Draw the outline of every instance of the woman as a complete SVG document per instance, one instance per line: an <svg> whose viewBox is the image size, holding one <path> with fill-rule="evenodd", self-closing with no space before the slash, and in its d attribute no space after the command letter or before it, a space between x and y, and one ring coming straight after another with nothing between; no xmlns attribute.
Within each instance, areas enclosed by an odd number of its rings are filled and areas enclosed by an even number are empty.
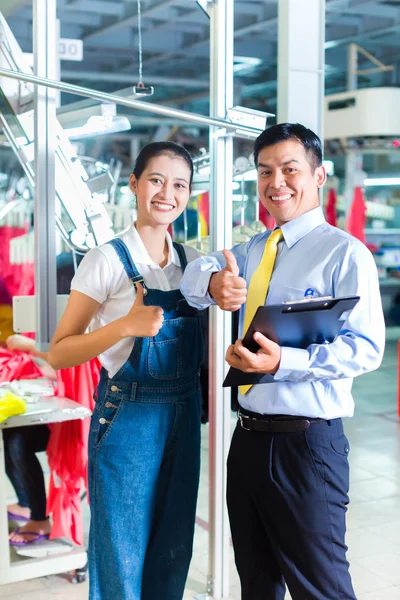
<svg viewBox="0 0 400 600"><path fill-rule="evenodd" d="M74 365L98 356L103 366L92 420L89 444L89 489L92 511L89 548L90 600L156 600L181 600L191 558L200 462L200 412L199 370L203 357L200 321L197 312L188 306L177 288L188 259L192 261L198 254L192 249L173 244L166 229L183 212L189 199L194 166L186 149L169 142L158 142L147 145L138 156L129 186L137 198L137 221L131 228L109 243L94 249L84 258L72 283L69 303L52 341L49 356L50 364L57 369ZM92 332L85 332L93 318Z"/></svg>

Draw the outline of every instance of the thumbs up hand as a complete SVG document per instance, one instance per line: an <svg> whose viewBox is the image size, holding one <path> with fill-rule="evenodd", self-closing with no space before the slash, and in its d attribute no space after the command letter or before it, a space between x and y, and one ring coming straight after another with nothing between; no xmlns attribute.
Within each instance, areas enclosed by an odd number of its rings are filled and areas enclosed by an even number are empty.
<svg viewBox="0 0 400 600"><path fill-rule="evenodd" d="M128 337L132 336L139 337L153 337L158 333L162 326L164 320L162 308L155 306L145 306L144 301L144 291L142 285L138 283L136 285L136 298L128 314L123 319L123 337Z"/></svg>
<svg viewBox="0 0 400 600"><path fill-rule="evenodd" d="M221 309L234 312L239 309L241 305L246 302L247 290L245 278L239 277L239 268L234 254L229 250L222 251L226 261L226 266L220 271L211 275L209 286L209 293Z"/></svg>

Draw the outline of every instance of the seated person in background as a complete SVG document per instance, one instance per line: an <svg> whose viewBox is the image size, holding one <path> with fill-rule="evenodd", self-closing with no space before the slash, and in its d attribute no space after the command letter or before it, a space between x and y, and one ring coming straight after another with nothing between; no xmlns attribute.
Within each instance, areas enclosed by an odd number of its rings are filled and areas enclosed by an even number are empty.
<svg viewBox="0 0 400 600"><path fill-rule="evenodd" d="M27 522L10 534L10 545L21 546L48 538L51 530L50 518L46 515L46 492L43 471L36 453L46 450L50 434L50 428L46 425L33 425L35 426L10 428L3 431L6 473L14 488L18 500L17 504L8 505L8 516L11 520ZM47 353L35 350L35 340L24 336L15 334L6 339L6 345L9 350L18 350L28 352L40 359L40 367L44 376L55 378L55 373L46 362Z"/></svg>

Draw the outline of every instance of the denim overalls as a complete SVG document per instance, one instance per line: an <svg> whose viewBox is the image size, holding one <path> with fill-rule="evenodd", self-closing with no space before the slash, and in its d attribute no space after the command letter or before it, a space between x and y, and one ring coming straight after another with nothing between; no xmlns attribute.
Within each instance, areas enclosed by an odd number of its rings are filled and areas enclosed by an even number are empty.
<svg viewBox="0 0 400 600"><path fill-rule="evenodd" d="M151 338L137 338L129 358L114 377L109 378L103 368L97 390L96 406L92 417L89 441L89 487L91 510L89 550L90 600L182 600L192 549L200 464L200 428L201 406L199 383L199 369L204 356L199 314L187 304L179 290L165 291L146 289L144 304L163 307L164 323L158 334ZM124 242L118 238L111 241L133 285L143 281ZM183 247L175 243L183 271L187 263Z"/></svg>

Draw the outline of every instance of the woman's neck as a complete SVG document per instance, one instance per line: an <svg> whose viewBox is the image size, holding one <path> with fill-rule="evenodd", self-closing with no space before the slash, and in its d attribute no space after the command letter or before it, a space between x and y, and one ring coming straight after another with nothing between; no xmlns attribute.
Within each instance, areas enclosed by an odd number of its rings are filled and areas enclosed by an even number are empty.
<svg viewBox="0 0 400 600"><path fill-rule="evenodd" d="M136 229L151 259L162 268L165 267L168 262L168 253L169 251L166 239L167 226L151 227L153 226L141 224L139 220L135 224Z"/></svg>

